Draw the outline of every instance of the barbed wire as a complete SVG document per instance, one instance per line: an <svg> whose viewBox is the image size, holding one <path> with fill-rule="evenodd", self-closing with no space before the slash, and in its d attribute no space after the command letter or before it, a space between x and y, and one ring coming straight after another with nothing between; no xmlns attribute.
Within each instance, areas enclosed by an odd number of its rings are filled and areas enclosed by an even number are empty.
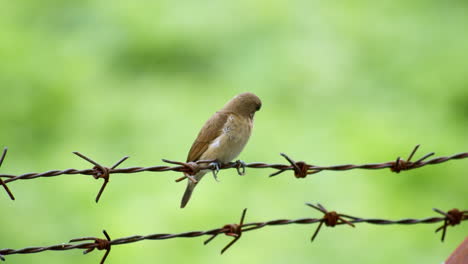
<svg viewBox="0 0 468 264"><path fill-rule="evenodd" d="M123 157L111 167L107 167L78 152L72 152L76 155L95 166L93 168L80 170L76 169L52 170L40 173L27 173L20 175L16 175L0 174L0 183L7 192L11 199L14 200L14 196L7 186L8 183L20 180L29 180L44 177L52 177L64 175L73 175L77 174L90 175L97 179L102 178L104 181L94 201L98 202L102 194L108 183L111 174L124 174L144 172L163 172L167 171L184 172L186 175L175 180L177 182L187 179L196 182L194 178L188 175L193 175L202 170L211 170L215 178L219 170L236 168L238 175L244 175L246 168L262 169L267 168L278 170L270 175L270 177L276 176L288 170L293 170L295 178L304 178L308 175L317 173L328 170L335 171L342 171L356 169L361 169L374 170L387 168L394 172L398 173L402 171L420 168L427 165L433 165L438 164L452 160L468 158L468 152L459 153L451 156L440 157L426 160L435 154L434 152L428 153L414 162L411 161L420 145L417 145L412 151L406 160L399 157L394 161L357 165L349 164L329 166L320 166L309 164L303 161L296 162L284 153L280 153L290 164L270 164L261 162L245 163L241 160L224 164L220 164L215 160L204 160L193 162L181 162L163 159L162 161L177 166L162 166L140 167L116 168L121 164L128 159L128 156ZM5 148L0 161L0 167L6 155L7 148ZM6 177L6 181L1 179Z"/></svg>
<svg viewBox="0 0 468 264"><path fill-rule="evenodd" d="M172 234L152 234L144 236L136 235L112 240L106 231L103 231L105 238L89 237L75 238L66 243L42 247L29 247L17 250L8 248L0 249L0 259L5 260L4 256L16 254L27 254L38 253L46 251L62 251L76 249L85 249L84 254L89 253L96 249L106 251L99 263L103 264L108 256L113 246L139 242L145 240L163 240L183 237L186 238L192 238L207 235L211 237L204 241L204 245L206 245L220 234L224 234L234 238L221 251L221 255L242 237L243 232L257 230L269 226L297 224L319 224L311 237L311 241L315 240L323 224L330 227L334 227L338 225L348 225L354 228L356 224L365 223L377 225L388 225L397 224L401 225L432 224L443 222L443 224L435 230L436 233L442 230L442 234L441 241L444 242L447 227L458 225L463 221L468 220L468 210L453 209L446 212L435 208L433 210L443 216L438 216L419 219L408 218L397 220L391 220L371 218L361 218L326 210L321 204L317 204L306 203L305 204L324 214L321 218L303 218L291 220L285 219L281 219L263 222L244 223L247 209L244 209L239 223L227 224L219 228L203 231L194 231ZM82 241L83 243L77 244L70 244ZM91 242L83 242L84 241L93 241Z"/></svg>
<svg viewBox="0 0 468 264"><path fill-rule="evenodd" d="M3 181L1 177L0 178L0 184L5 190L9 196L11 200L15 200L14 196L13 195L4 181ZM0 158L0 168L6 156L7 150L7 148L5 148Z"/></svg>

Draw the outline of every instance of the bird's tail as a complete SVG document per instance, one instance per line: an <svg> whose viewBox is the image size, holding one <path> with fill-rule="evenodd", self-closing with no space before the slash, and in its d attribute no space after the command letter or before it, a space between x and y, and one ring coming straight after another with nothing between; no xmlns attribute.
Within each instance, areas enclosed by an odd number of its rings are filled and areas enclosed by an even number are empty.
<svg viewBox="0 0 468 264"><path fill-rule="evenodd" d="M181 208L184 208L188 202L196 185L197 184L187 179L188 182L187 187L182 198L181 204Z"/></svg>

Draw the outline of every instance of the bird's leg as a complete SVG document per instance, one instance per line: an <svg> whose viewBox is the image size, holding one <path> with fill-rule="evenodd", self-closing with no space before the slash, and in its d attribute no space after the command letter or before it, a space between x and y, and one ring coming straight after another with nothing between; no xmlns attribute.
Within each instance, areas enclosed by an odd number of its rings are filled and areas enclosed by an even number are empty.
<svg viewBox="0 0 468 264"><path fill-rule="evenodd" d="M213 175L214 179L218 182L219 182L217 175L220 169L221 165L221 163L217 160L209 164L211 168Z"/></svg>
<svg viewBox="0 0 468 264"><path fill-rule="evenodd" d="M236 167L238 174L238 175L242 176L246 174L245 173L246 163L245 162L241 160L238 160L234 163L236 163Z"/></svg>

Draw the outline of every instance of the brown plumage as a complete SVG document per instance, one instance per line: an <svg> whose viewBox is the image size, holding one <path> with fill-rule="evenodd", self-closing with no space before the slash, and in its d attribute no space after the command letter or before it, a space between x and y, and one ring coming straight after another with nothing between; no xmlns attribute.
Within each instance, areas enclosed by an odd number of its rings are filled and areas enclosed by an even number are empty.
<svg viewBox="0 0 468 264"><path fill-rule="evenodd" d="M200 131L190 150L187 158L187 162L201 160L216 160L221 163L226 163L231 161L238 156L246 144L250 136L253 125L253 120L255 112L261 108L261 101L257 96L251 93L242 93L232 99L219 111L214 114L204 125ZM181 208L184 208L191 196L196 184L189 180L187 187L182 199ZM204 170L192 176L199 182L204 175L209 171Z"/></svg>

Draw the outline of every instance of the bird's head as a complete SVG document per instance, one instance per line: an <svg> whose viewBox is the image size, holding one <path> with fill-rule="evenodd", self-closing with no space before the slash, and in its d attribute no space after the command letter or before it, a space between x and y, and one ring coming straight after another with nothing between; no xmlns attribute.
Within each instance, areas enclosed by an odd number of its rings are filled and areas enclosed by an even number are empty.
<svg viewBox="0 0 468 264"><path fill-rule="evenodd" d="M229 111L231 111L237 114L253 119L255 112L256 112L260 109L262 104L260 99L254 94L249 92L245 92L247 93L242 93L236 96L228 102L224 108L224 110Z"/></svg>

